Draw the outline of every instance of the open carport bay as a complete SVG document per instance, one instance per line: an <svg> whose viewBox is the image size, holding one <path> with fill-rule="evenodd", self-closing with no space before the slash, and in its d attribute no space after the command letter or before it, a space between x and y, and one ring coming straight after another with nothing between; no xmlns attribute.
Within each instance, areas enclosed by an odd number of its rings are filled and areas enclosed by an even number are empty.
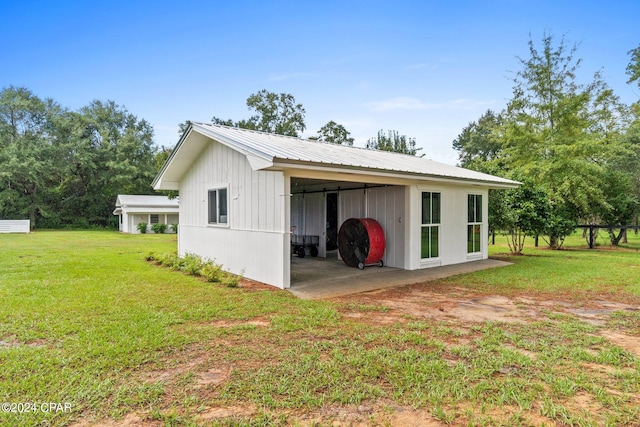
<svg viewBox="0 0 640 427"><path fill-rule="evenodd" d="M363 270L349 267L339 260L335 251L329 251L326 258L315 258L311 257L299 258L294 256L291 260L291 283L290 292L302 299L322 299L350 295L375 290L424 282L486 269L511 265L507 262L490 259L438 267L416 270L406 270L389 267L367 267Z"/></svg>

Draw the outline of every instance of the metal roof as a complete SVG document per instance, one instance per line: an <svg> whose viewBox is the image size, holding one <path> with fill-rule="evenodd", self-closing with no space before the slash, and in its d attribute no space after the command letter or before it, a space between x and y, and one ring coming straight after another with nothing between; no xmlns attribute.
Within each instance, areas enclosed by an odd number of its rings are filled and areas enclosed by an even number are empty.
<svg viewBox="0 0 640 427"><path fill-rule="evenodd" d="M169 189L169 181L178 181L182 174L204 147L205 142L194 133L219 142L245 154L254 169L273 169L275 164L303 169L307 166L322 166L331 169L354 169L365 173L391 173L417 179L437 178L468 181L482 183L497 187L517 187L518 182L442 163L416 156L327 143L219 125L194 122L179 142L164 167L154 181L154 189Z"/></svg>
<svg viewBox="0 0 640 427"><path fill-rule="evenodd" d="M166 196L152 195L117 195L116 207L120 207L124 206L131 207L152 207L156 208L165 207L169 208L173 207L177 210L179 206L178 199L170 199Z"/></svg>

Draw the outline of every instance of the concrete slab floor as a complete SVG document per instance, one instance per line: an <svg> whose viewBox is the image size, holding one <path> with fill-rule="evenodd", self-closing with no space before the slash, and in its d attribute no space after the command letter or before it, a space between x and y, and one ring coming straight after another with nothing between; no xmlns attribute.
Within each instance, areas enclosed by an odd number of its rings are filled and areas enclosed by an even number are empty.
<svg viewBox="0 0 640 427"><path fill-rule="evenodd" d="M416 270L404 270L396 268L372 266L361 270L347 266L333 253L329 253L327 258L315 258L311 257L299 258L294 256L291 260L291 286L288 290L301 299L323 299L348 295L392 287L424 282L486 269L506 266L512 264L507 262L489 259L439 267Z"/></svg>

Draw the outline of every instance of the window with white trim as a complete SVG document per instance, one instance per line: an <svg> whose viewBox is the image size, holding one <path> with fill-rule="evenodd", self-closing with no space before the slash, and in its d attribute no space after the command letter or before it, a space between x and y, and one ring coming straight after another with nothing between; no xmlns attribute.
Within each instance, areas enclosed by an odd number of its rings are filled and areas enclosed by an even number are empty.
<svg viewBox="0 0 640 427"><path fill-rule="evenodd" d="M159 223L159 215L157 214L150 214L150 224L155 224Z"/></svg>
<svg viewBox="0 0 640 427"><path fill-rule="evenodd" d="M219 188L208 191L208 224L228 224L228 193L227 188Z"/></svg>
<svg viewBox="0 0 640 427"><path fill-rule="evenodd" d="M468 206L467 245L467 253L476 253L481 252L482 220L482 195L478 195L468 194Z"/></svg>
<svg viewBox="0 0 640 427"><path fill-rule="evenodd" d="M422 259L439 257L439 238L441 211L441 194L433 192L422 192L422 209L421 232L421 257Z"/></svg>

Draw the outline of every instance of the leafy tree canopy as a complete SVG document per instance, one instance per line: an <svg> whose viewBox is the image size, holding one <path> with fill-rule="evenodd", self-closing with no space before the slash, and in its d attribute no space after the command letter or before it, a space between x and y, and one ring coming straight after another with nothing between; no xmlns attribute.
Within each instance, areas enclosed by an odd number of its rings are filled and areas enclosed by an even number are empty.
<svg viewBox="0 0 640 427"><path fill-rule="evenodd" d="M611 173L614 169L629 177L637 176L637 150L630 135L633 128L630 108L623 104L597 72L588 83L581 83L578 79L581 60L576 57L577 45L567 43L563 37L558 43L553 36L545 34L540 45L529 40L529 58L518 58L521 68L514 75L513 95L505 110L499 114L488 111L476 122L471 122L453 142L454 148L458 150L461 165L473 169L505 176L517 176L544 192L548 209L548 226L544 229L551 247L560 248L565 235L573 231L573 226L582 220L607 217L621 222L637 209L630 180ZM637 58L627 70L633 78ZM636 58L639 51L632 51Z"/></svg>
<svg viewBox="0 0 640 427"><path fill-rule="evenodd" d="M310 137L309 139L318 141L344 145L353 146L354 138L350 137L350 132L346 130L344 126L335 122L336 121L331 120L326 124L317 132L318 136Z"/></svg>
<svg viewBox="0 0 640 427"><path fill-rule="evenodd" d="M42 100L26 88L7 87L0 92L0 219L30 218L32 226L45 227L76 226L105 226L114 222L113 207L117 194L123 193L142 194L153 194L150 184L157 171L152 127L144 120L140 120L125 109L111 101L95 101L77 111L68 111L50 99Z"/></svg>
<svg viewBox="0 0 640 427"><path fill-rule="evenodd" d="M376 137L370 138L367 143L366 148L375 150L395 152L412 155L416 155L418 151L423 148L416 148L416 142L414 138L409 138L405 135L400 135L396 130L390 130L388 135L382 130L380 130Z"/></svg>
<svg viewBox="0 0 640 427"><path fill-rule="evenodd" d="M248 119L244 119L239 121L234 121L230 119L224 120L217 117L212 117L212 123L284 135L289 136L297 136L305 130L305 110L301 104L297 103L293 95L284 93L277 94L264 89L247 97L247 105L250 111L254 111L256 113Z"/></svg>

